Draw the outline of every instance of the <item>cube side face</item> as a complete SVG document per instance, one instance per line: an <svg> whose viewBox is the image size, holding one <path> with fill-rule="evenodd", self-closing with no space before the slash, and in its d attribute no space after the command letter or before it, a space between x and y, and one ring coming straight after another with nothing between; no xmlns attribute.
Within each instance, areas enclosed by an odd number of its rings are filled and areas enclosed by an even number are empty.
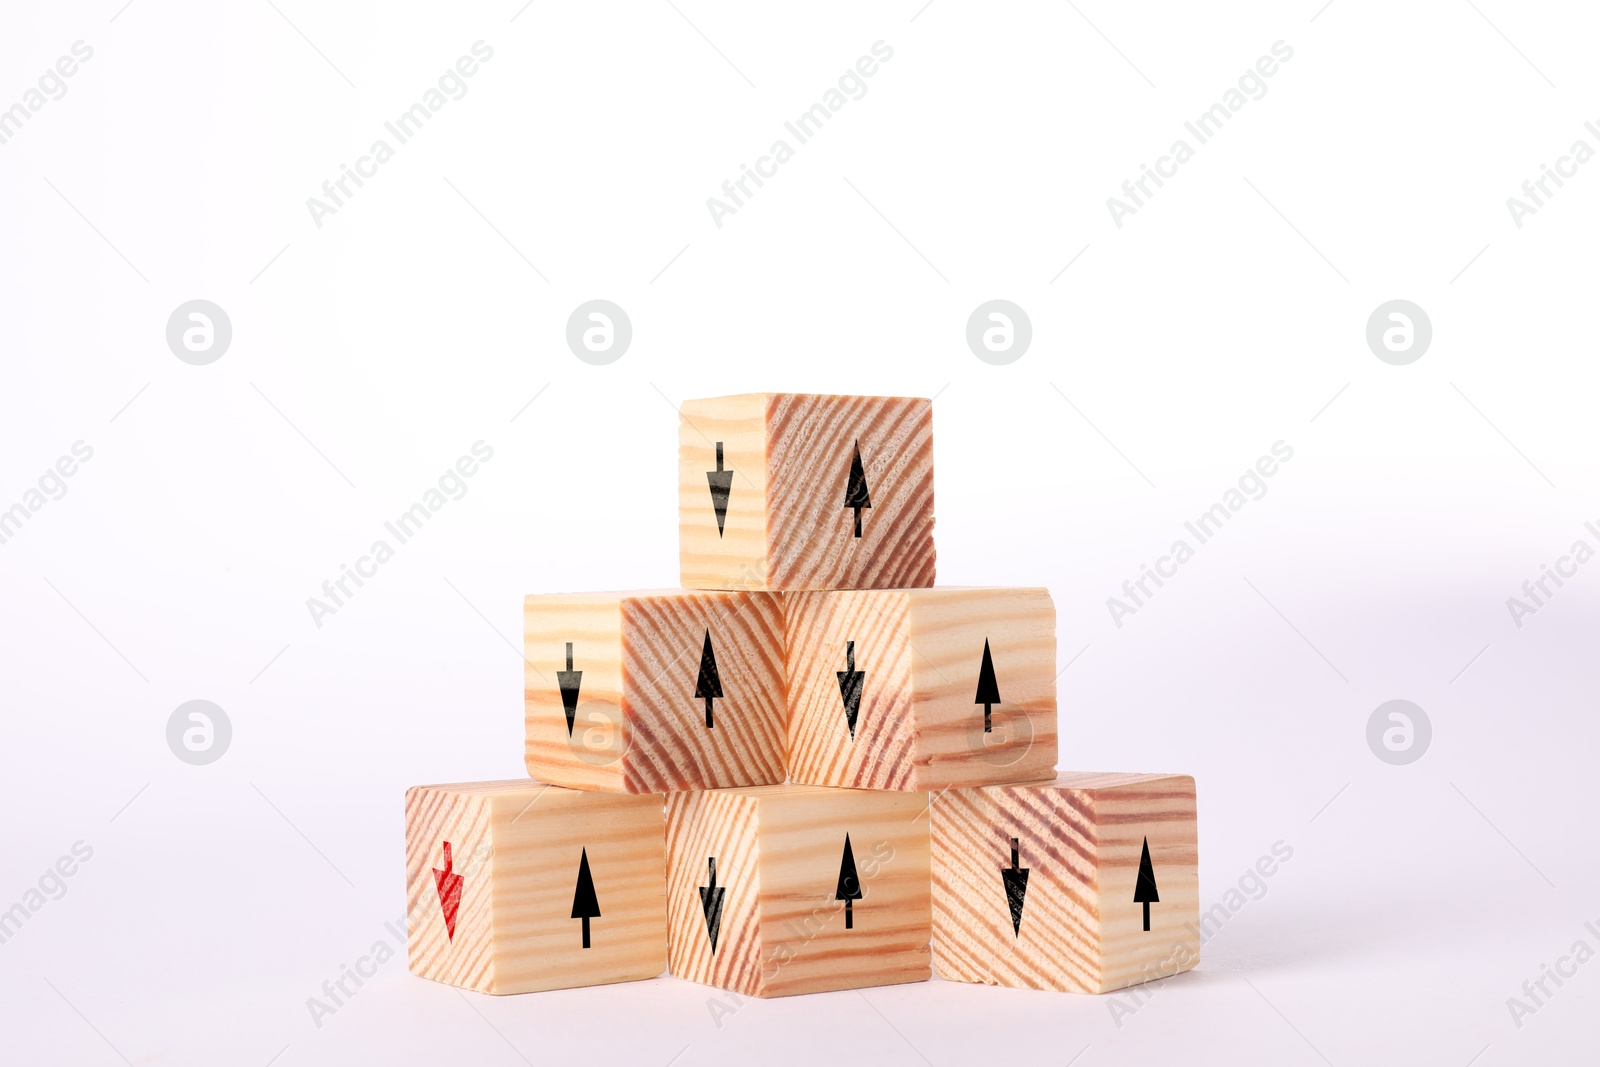
<svg viewBox="0 0 1600 1067"><path fill-rule="evenodd" d="M935 574L932 422L931 401L923 398L775 394L769 397L766 417L767 451L767 580L769 587L783 589L911 588L932 586Z"/></svg>
<svg viewBox="0 0 1600 1067"><path fill-rule="evenodd" d="M952 789L932 801L932 885L935 971L945 979L1023 988L1085 992L1097 992L1100 984L1099 911L1095 832L1091 812L1073 793L1042 787ZM1012 840L1016 840L1016 866L1012 867Z"/></svg>
<svg viewBox="0 0 1600 1067"><path fill-rule="evenodd" d="M482 992L491 992L495 979L492 876L493 844L489 804L483 797L449 787L416 786L406 791L405 804L408 968L418 976Z"/></svg>
<svg viewBox="0 0 1600 1067"><path fill-rule="evenodd" d="M622 762L625 790L632 792L665 792L781 782L787 767L782 597L774 593L700 591L625 598L621 603L623 714L627 748Z"/></svg>
<svg viewBox="0 0 1600 1067"><path fill-rule="evenodd" d="M495 964L489 992L500 994L615 983L656 977L666 966L665 837L664 797L577 791L533 784L531 788L490 797L495 851L493 866Z"/></svg>
<svg viewBox="0 0 1600 1067"><path fill-rule="evenodd" d="M912 789L912 662L907 595L902 591L879 591L806 592L786 594L785 623L788 676L790 778L797 783L882 790Z"/></svg>
<svg viewBox="0 0 1600 1067"><path fill-rule="evenodd" d="M1059 752L1057 727L1055 609L1048 592L1040 588L944 588L909 592L909 625L914 696L914 770L911 788L932 792L947 788L1052 779ZM989 729L985 731L985 704L988 704Z"/></svg>
<svg viewBox="0 0 1600 1067"><path fill-rule="evenodd" d="M687 588L769 589L768 554L766 394L749 394L684 402L679 411L679 515L681 584ZM717 445L723 450L722 463L717 463ZM724 508L720 528L717 511Z"/></svg>
<svg viewBox="0 0 1600 1067"><path fill-rule="evenodd" d="M918 793L800 789L759 797L761 996L770 997L927 980L931 976L929 944L931 936L929 841L926 797ZM844 857L848 838L851 859Z"/></svg>
<svg viewBox="0 0 1600 1067"><path fill-rule="evenodd" d="M745 995L758 995L760 983L759 904L760 891L755 801L730 792L671 793L667 802L667 843L668 961L673 977L732 990Z"/></svg>
<svg viewBox="0 0 1600 1067"><path fill-rule="evenodd" d="M1196 791L1192 776L1160 775L1129 783L1099 787L1077 793L1092 798L1097 837L1096 850L1102 908L1100 928L1100 992L1173 975L1196 966L1200 954ZM1146 841L1149 849L1154 894L1142 892L1139 876ZM1145 905L1137 901L1148 894L1160 898L1148 904L1150 919L1147 930L1144 921Z"/></svg>
<svg viewBox="0 0 1600 1067"><path fill-rule="evenodd" d="M534 595L524 600L525 766L533 779L571 788L616 791L626 789L622 756L628 743L623 720L621 614L617 597L604 595ZM568 724L566 700L573 700L573 718ZM570 667L566 652L572 650Z"/></svg>

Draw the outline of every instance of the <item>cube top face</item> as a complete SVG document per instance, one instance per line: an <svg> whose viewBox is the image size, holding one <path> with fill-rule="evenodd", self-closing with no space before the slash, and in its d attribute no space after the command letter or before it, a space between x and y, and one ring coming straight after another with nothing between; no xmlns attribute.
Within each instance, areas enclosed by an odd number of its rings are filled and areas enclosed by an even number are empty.
<svg viewBox="0 0 1600 1067"><path fill-rule="evenodd" d="M637 793L662 792L782 781L786 771L785 698L782 607L776 593L672 590L631 593L538 595L525 598L525 762L531 777L575 788Z"/></svg>
<svg viewBox="0 0 1600 1067"><path fill-rule="evenodd" d="M929 836L924 795L784 786L671 795L668 800L669 965L674 976L765 997L927 980L930 974Z"/></svg>
<svg viewBox="0 0 1600 1067"><path fill-rule="evenodd" d="M659 975L665 963L663 798L580 792L523 780L412 787L406 794L406 846L409 967L417 975L486 993L502 994L643 979Z"/></svg>
<svg viewBox="0 0 1600 1067"><path fill-rule="evenodd" d="M923 398L842 396L807 394L747 394L685 402L680 409L679 475L681 583L690 588L772 589L903 588L932 586L935 572L931 401Z"/></svg>
<svg viewBox="0 0 1600 1067"><path fill-rule="evenodd" d="M1046 783L950 790L932 801L934 949L936 971L949 979L1030 988L1100 993L1191 969L1199 961L1198 856L1194 779L1184 775L1072 773Z"/></svg>
<svg viewBox="0 0 1600 1067"><path fill-rule="evenodd" d="M940 587L935 589L810 592L786 594L790 775L793 781L840 787L927 791L992 783L1050 779L1058 756L1054 606L1045 589Z"/></svg>

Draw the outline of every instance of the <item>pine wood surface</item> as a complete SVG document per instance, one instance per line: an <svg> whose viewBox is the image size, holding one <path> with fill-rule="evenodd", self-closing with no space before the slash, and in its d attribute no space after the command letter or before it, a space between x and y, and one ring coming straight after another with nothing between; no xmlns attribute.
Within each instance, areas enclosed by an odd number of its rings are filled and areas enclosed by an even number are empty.
<svg viewBox="0 0 1600 1067"><path fill-rule="evenodd" d="M785 693L781 596L764 592L664 590L624 593L531 595L524 604L525 712L525 763L531 777L575 788L647 793L783 781L786 765ZM574 717L569 731L560 685L570 643L574 671L582 671ZM705 644L709 633L719 696L712 698L712 725L708 728L702 686Z"/></svg>
<svg viewBox="0 0 1600 1067"><path fill-rule="evenodd" d="M684 402L680 410L679 475L681 584L691 588L808 589L925 587L933 585L935 570L931 401L919 398L778 394L748 394ZM719 531L709 475L718 471L717 444L723 451L722 471L729 471L726 518ZM852 508L853 462L859 450L864 506Z"/></svg>
<svg viewBox="0 0 1600 1067"><path fill-rule="evenodd" d="M934 791L954 786L1050 779L1058 757L1054 605L1045 589L939 587L931 589L786 593L785 616L789 719L789 774L794 782L857 788ZM852 737L839 676L852 660L862 675L860 704ZM984 707L976 700L986 643L1000 698L990 709L990 731L984 731Z"/></svg>
<svg viewBox="0 0 1600 1067"><path fill-rule="evenodd" d="M1194 779L1181 775L1072 772L1045 783L949 790L932 798L932 883L935 971L943 978L977 983L1096 993L1168 976L1193 967L1199 958L1197 833ZM1014 928L1003 870L1011 868L1012 840L1016 840L1019 866L1028 871L1020 924ZM1150 930L1143 929L1143 905L1136 902L1138 874L1146 840L1159 901L1150 905Z"/></svg>
<svg viewBox="0 0 1600 1067"><path fill-rule="evenodd" d="M406 792L406 849L409 967L416 975L481 992L503 994L644 979L660 974L665 965L666 929L663 796L582 792L519 779L413 787ZM582 919L572 917L580 865L587 862L600 913L590 919L590 947L582 947ZM453 935L448 928L438 872L447 869L460 879L460 903ZM448 869L442 845L451 844Z"/></svg>
<svg viewBox="0 0 1600 1067"><path fill-rule="evenodd" d="M668 799L669 966L675 976L763 998L925 980L930 976L930 908L927 798L921 794L830 789L785 785L671 795ZM717 949L711 950L701 888L708 886L708 859L715 858L719 886L725 889ZM843 853L848 834L860 896L841 900Z"/></svg>

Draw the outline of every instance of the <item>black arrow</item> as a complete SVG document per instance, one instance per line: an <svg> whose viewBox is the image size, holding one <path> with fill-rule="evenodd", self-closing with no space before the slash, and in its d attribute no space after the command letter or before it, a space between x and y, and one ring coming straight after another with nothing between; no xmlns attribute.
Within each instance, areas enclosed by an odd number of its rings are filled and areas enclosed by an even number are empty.
<svg viewBox="0 0 1600 1067"><path fill-rule="evenodd" d="M584 848L581 857L571 914L570 918L582 918L582 947L586 949L590 947L590 919L601 915L593 881Z"/></svg>
<svg viewBox="0 0 1600 1067"><path fill-rule="evenodd" d="M1030 870L1019 866L1019 839L1011 838L1011 864L1009 869L1001 868L1001 874L1005 893L1014 927L1014 936L1019 936L1025 898Z"/></svg>
<svg viewBox="0 0 1600 1067"><path fill-rule="evenodd" d="M713 699L723 697L723 692L708 628L705 635L698 677L693 697L704 699L706 728L713 728Z"/></svg>
<svg viewBox="0 0 1600 1067"><path fill-rule="evenodd" d="M854 647L853 641L847 641L847 665L845 670L836 672L851 738L854 739L864 683L864 672L855 668Z"/></svg>
<svg viewBox="0 0 1600 1067"><path fill-rule="evenodd" d="M1150 929L1150 903L1159 902L1159 897L1151 860L1147 836L1144 840L1133 901L1143 904L1143 930L1147 933Z"/></svg>
<svg viewBox="0 0 1600 1067"><path fill-rule="evenodd" d="M698 887L712 953L716 952L725 891L725 887L717 887L716 864L715 858L708 858L708 886Z"/></svg>
<svg viewBox="0 0 1600 1067"><path fill-rule="evenodd" d="M566 669L557 671L558 683L570 738L573 730L575 714L583 672L573 670L573 642L567 642L565 650L566 660Z"/></svg>
<svg viewBox="0 0 1600 1067"><path fill-rule="evenodd" d="M862 535L861 510L872 506L867 482L857 440L855 444L845 495L844 507L854 509L854 537L859 539Z"/></svg>
<svg viewBox="0 0 1600 1067"><path fill-rule="evenodd" d="M988 640L986 639L981 663L976 695L974 703L984 705L984 733L992 732L992 705L1001 703L1002 699L999 693Z"/></svg>
<svg viewBox="0 0 1600 1067"><path fill-rule="evenodd" d="M842 859L835 899L845 901L845 929L853 929L853 916L852 907L853 901L863 897L855 864L850 838L847 832Z"/></svg>
<svg viewBox="0 0 1600 1067"><path fill-rule="evenodd" d="M724 469L723 442L719 441L715 443L716 461L716 470L706 472L713 506L719 531L719 539L723 534L733 475L733 471Z"/></svg>

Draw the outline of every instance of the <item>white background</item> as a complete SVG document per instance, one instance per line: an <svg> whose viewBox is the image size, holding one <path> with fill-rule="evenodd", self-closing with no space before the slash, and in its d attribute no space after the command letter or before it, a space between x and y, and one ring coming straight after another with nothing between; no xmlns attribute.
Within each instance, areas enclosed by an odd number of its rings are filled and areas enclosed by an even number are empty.
<svg viewBox="0 0 1600 1067"><path fill-rule="evenodd" d="M94 854L0 951L6 1060L92 1064L553 1063L1059 1063L1510 1064L1592 1062L1600 964L1588 964L1518 1027L1505 1003L1600 921L1593 797L1600 563L1590 563L1517 628L1505 604L1600 519L1592 307L1600 163L1580 171L1519 229L1505 203L1600 118L1594 15L1581 6L1474 2L1180 5L807 4L347 4L108 2L10 5L0 39L0 108L12 105L79 39L95 53L0 151L4 387L0 397L0 507L10 507L78 440L95 454L1 549L0 909L17 902L79 840ZM671 980L492 1000L411 977L397 958L319 1027L306 1006L403 913L401 792L407 785L521 774L520 600L524 593L676 584L675 404L749 389L935 395L940 582L1049 585L1059 606L1063 767L1191 772L1200 784L1203 905L1215 904L1279 840L1294 856L1207 944L1198 970L1158 985L1131 1016L1098 998L932 983L748 1004L716 1020L711 989ZM481 439L495 455L429 525L319 629L305 602ZM1105 603L1281 439L1295 456L1137 615L1114 624ZM305 204L480 39L495 52L454 100L319 229ZM866 87L719 229L704 204L881 39L895 51ZM1137 213L1115 226L1105 204L1280 39L1294 58ZM165 745L167 716L189 699L216 701L233 721L233 746L211 766L186 766ZM596 296L626 308L635 339L611 366L581 363L564 344L566 317ZM1033 346L1007 367L978 361L963 337L972 309L997 296L1027 309ZM1395 697L1426 709L1434 741L1419 763L1390 767L1366 747L1368 715ZM1367 316L1395 297L1425 308L1435 339L1417 363L1391 367L1366 347ZM227 310L234 340L211 366L180 363L164 340L172 309L200 297Z"/></svg>

